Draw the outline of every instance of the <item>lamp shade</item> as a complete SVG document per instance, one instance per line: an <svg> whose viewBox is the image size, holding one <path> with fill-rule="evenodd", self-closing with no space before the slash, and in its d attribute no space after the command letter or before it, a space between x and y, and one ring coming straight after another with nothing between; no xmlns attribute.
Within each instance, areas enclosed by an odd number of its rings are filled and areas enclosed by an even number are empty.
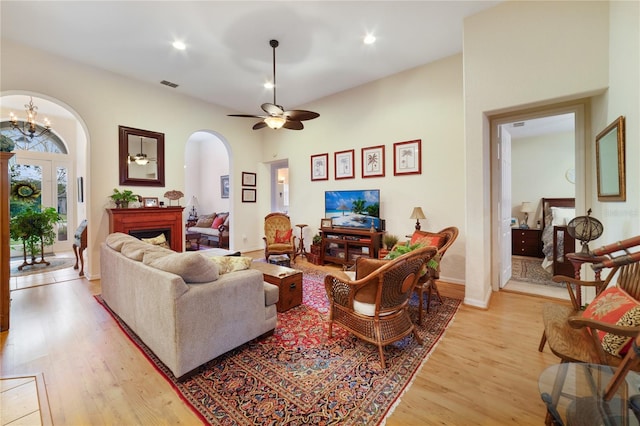
<svg viewBox="0 0 640 426"><path fill-rule="evenodd" d="M410 219L426 219L426 217L423 212L421 208L422 207L414 207L410 217Z"/></svg>
<svg viewBox="0 0 640 426"><path fill-rule="evenodd" d="M192 196L189 201L187 205L187 207L199 207L199 205L198 200L196 196Z"/></svg>
<svg viewBox="0 0 640 426"><path fill-rule="evenodd" d="M530 213L534 211L534 209L531 202L523 202L521 206L521 207L520 211L524 213Z"/></svg>

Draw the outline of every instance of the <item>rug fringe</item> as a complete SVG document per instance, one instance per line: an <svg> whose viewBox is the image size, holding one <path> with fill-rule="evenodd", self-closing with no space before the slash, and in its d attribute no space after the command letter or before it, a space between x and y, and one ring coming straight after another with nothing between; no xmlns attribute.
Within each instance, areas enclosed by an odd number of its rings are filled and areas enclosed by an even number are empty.
<svg viewBox="0 0 640 426"><path fill-rule="evenodd" d="M431 348L422 361L420 365L414 372L412 376L403 389L397 397L397 398L389 408L387 412L384 416L382 420L380 421L379 426L385 426L388 418L392 415L395 410L400 404L401 400L405 393L409 390L412 385L418 374L439 345L442 341L446 334L447 329L453 322L456 316L459 309L460 305L457 306L456 312L450 319L446 324L442 332L438 337L435 343Z"/></svg>

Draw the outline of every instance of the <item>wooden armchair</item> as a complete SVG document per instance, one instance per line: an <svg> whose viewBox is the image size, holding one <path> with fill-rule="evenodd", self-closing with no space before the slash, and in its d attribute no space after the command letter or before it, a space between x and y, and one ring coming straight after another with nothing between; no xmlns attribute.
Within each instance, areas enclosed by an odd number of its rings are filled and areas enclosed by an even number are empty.
<svg viewBox="0 0 640 426"><path fill-rule="evenodd" d="M263 239L265 243L265 258L268 263L269 256L287 254L295 262L295 238L289 217L282 213L270 213L265 217L264 226L264 231L265 235Z"/></svg>
<svg viewBox="0 0 640 426"><path fill-rule="evenodd" d="M351 280L344 274L334 275L330 274L325 277L325 287L330 304L328 333L331 338L334 322L362 339L378 346L382 368L386 367L383 347L412 333L418 343L423 344L408 313L408 302L423 266L436 252L435 247L425 247L410 252L390 261L365 258L357 258L356 263L355 280Z"/></svg>
<svg viewBox="0 0 640 426"><path fill-rule="evenodd" d="M545 304L543 308L543 319L544 329L538 350L542 352L547 342L550 350L564 362L579 362L618 366L632 339L640 333L640 253L628 253L627 248L640 246L640 237L635 237L593 250L594 256L604 256L599 262L592 265L595 270L608 269L609 272L605 280L585 281L558 275L553 277L554 281L566 284L571 300L571 306L554 303ZM596 289L596 298L582 311L575 293L574 286L590 286ZM626 251L624 255L614 258L611 254L622 250ZM617 280L615 285L609 285L616 276Z"/></svg>

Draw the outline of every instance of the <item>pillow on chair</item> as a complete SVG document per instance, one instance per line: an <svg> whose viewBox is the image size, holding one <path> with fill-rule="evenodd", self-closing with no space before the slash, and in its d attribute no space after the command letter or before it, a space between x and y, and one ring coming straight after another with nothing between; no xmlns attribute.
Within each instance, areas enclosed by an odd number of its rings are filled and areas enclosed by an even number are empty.
<svg viewBox="0 0 640 426"><path fill-rule="evenodd" d="M291 237L292 233L292 229L286 230L288 231L276 230L276 232L274 242L277 243L283 243L285 244L290 242Z"/></svg>
<svg viewBox="0 0 640 426"><path fill-rule="evenodd" d="M587 307L581 316L583 317L612 324L636 327L640 325L640 303L619 287L610 287L601 292ZM621 336L605 332L600 330L596 330L599 339L605 351L615 356L624 356L628 351L631 346L632 341L632 337Z"/></svg>
<svg viewBox="0 0 640 426"><path fill-rule="evenodd" d="M413 234L409 244L412 245L419 244L423 246L434 246L440 248L443 244L443 238L438 235L433 235L430 233L418 230L416 230Z"/></svg>
<svg viewBox="0 0 640 426"><path fill-rule="evenodd" d="M213 221L212 220L211 228L216 229L218 229L224 222L227 216L217 215Z"/></svg>
<svg viewBox="0 0 640 426"><path fill-rule="evenodd" d="M215 214L216 213L208 215L203 215L198 218L196 223L193 227L199 227L206 228L210 227L214 220Z"/></svg>

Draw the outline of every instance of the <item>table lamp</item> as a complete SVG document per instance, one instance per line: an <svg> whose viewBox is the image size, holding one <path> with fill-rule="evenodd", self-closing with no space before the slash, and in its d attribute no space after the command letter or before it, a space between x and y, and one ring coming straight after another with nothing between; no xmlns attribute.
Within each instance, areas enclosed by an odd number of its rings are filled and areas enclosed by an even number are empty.
<svg viewBox="0 0 640 426"><path fill-rule="evenodd" d="M419 219L426 219L426 217L423 212L421 208L422 207L414 207L410 217L410 219L416 219L416 223L415 227L416 231L421 229L421 225L420 224Z"/></svg>
<svg viewBox="0 0 640 426"><path fill-rule="evenodd" d="M533 206L532 206L531 202L523 202L520 211L525 214L524 215L524 219L520 226L520 228L524 229L528 229L529 228L528 223L528 219L529 213L534 212Z"/></svg>
<svg viewBox="0 0 640 426"><path fill-rule="evenodd" d="M192 196L190 200L187 205L187 207L190 207L189 214L189 220L196 220L198 215L197 214L197 209L199 205L198 200L196 196Z"/></svg>

